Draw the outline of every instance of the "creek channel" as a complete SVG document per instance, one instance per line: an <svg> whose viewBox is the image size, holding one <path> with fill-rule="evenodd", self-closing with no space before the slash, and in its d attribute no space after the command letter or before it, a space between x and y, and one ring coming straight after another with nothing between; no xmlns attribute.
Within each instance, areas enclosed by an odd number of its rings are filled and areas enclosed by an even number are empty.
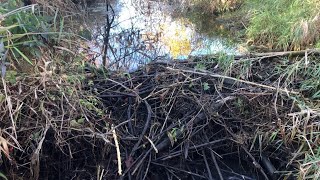
<svg viewBox="0 0 320 180"><path fill-rule="evenodd" d="M191 22L187 17L179 16L174 18L173 14L177 14L177 9L181 12L183 8L181 4L155 1L129 0L117 0L110 3L108 7L106 3L98 0L88 6L88 19L87 27L80 28L90 29L90 41L88 45L95 60L95 64L102 64L102 59L106 59L106 66L110 69L121 69L125 71L134 71L140 66L152 61L162 59L175 59L184 60L191 56L198 56L214 54L220 52L230 54L240 54L236 44L231 44L229 40L225 38L217 36L209 36L203 33L198 33L196 25ZM205 29L214 29L209 23ZM104 58L103 54L107 55Z"/></svg>
<svg viewBox="0 0 320 180"><path fill-rule="evenodd" d="M97 1L87 6L88 20L88 24L79 28L90 29L88 45L90 57L98 66L102 64L104 57L107 68L114 70L120 70L129 72L134 71L149 62L157 60L185 60L190 56L198 56L215 54L220 52L237 56L239 52L236 44L230 44L227 38L216 36L208 36L207 34L199 33L195 24L185 17L174 17L173 15L177 9L181 4L153 1L135 0L117 0L108 5L104 2ZM233 180L248 179L246 180L263 179L260 175L240 157L235 153L224 156L221 168L224 179ZM215 179L219 179L218 174L213 174ZM205 28L210 30L210 27Z"/></svg>

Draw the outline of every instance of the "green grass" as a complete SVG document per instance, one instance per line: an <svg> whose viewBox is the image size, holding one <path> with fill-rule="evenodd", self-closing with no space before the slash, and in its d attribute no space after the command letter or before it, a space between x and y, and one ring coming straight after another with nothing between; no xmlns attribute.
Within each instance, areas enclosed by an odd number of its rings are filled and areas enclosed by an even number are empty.
<svg viewBox="0 0 320 180"><path fill-rule="evenodd" d="M286 85L291 88L297 88L303 93L304 97L305 97L312 100L319 100L320 98L320 62L316 59L318 58L308 57L307 59L303 58L301 58L295 62L283 68L278 68L278 72L277 73L284 78Z"/></svg>
<svg viewBox="0 0 320 180"><path fill-rule="evenodd" d="M9 0L0 4L0 13L3 17L0 22L0 40L4 45L7 52L8 50L8 55L5 61L15 68L18 66L24 67L27 62L29 68L32 67L44 57L43 55L51 56L52 55L53 46L62 47L67 50L71 48L70 45L70 37L75 35L73 32L68 32L64 29L71 28L66 26L65 21L65 17L58 8L51 7L45 10L43 5L22 6L21 0ZM56 60L58 58L51 58Z"/></svg>
<svg viewBox="0 0 320 180"><path fill-rule="evenodd" d="M291 49L299 50L313 45L319 39L319 34L320 20L318 14L320 5L319 1L313 0L304 1L298 0L246 0L243 7L250 15L250 22L247 28L247 37L256 43L266 45L270 48Z"/></svg>
<svg viewBox="0 0 320 180"><path fill-rule="evenodd" d="M319 123L320 111L319 107L320 91L320 64L319 57L310 55L306 57L297 57L293 60L285 59L285 66L279 65L275 70L283 84L284 88L294 89L300 92L300 94L295 96L288 96L295 102L294 104L300 109L293 112L294 113L288 112L289 120L286 125L288 129L287 134L286 143L293 142L297 145L295 150L293 148L294 154L291 161L296 163L297 168L295 174L294 172L295 179L310 179L315 180L320 178L320 170L319 166L320 162L320 149L318 145L319 143L320 131L318 121Z"/></svg>
<svg viewBox="0 0 320 180"><path fill-rule="evenodd" d="M183 15L196 25L196 27L206 34L217 34L225 33L229 26L230 27L236 27L237 31L245 35L247 42L254 42L254 45L262 45L271 50L275 49L280 50L299 50L308 48L319 47L320 25L320 17L319 13L320 3L318 0L309 0L305 1L297 0L236 0L228 1L206 0L188 0L181 4L186 15ZM223 17L228 17L228 13L232 17L233 21L220 23L215 20L218 17L223 20ZM226 25L226 29L218 29ZM240 25L239 24L246 30L243 32Z"/></svg>
<svg viewBox="0 0 320 180"><path fill-rule="evenodd" d="M320 147L316 148L315 147L314 151L310 150L310 153L305 155L305 159L303 161L300 166L301 169L300 174L298 178L301 179L319 179L320 177L320 170L319 166L320 160ZM319 133L318 131L318 135L319 137Z"/></svg>
<svg viewBox="0 0 320 180"><path fill-rule="evenodd" d="M0 25L0 34L3 38L2 41L7 49L15 60L15 61L20 62L20 60L24 60L31 65L33 65L32 59L31 55L36 56L39 55L39 48L44 46L44 39L49 40L50 26L48 25L49 17L37 15L34 11L34 7L19 7L19 1L11 0L6 3L2 3L0 10L1 14L4 14L5 18ZM24 54L27 52L31 53L30 55Z"/></svg>

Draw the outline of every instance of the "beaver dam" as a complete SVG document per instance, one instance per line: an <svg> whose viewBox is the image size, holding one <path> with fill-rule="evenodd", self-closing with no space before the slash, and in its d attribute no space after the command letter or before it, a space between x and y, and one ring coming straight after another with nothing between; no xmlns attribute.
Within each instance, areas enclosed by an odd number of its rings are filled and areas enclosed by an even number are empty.
<svg viewBox="0 0 320 180"><path fill-rule="evenodd" d="M28 83L7 87L12 100L12 107L21 107L17 110L22 120L17 123L17 139L20 145L10 152L10 160L5 159L1 167L13 176L11 178L20 178L32 177L36 179L200 179L270 179L287 178L296 179L290 175L297 169L296 159L301 155L293 153L301 145L297 135L309 134L312 129L318 127L319 118L316 111L303 109L294 97L302 97L306 92L298 91L299 81L288 82L276 72L276 66L291 66L281 57L269 55L265 57L249 57L237 59L233 57L231 71L222 70L216 57L195 58L185 62L159 61L153 62L132 73L122 74L109 72L106 74L88 67L85 80L74 87L84 89L90 96L83 94L73 94L77 90L56 81L48 81L38 86L33 86L42 80L38 77L25 77ZM2 127L10 127L11 121L2 121ZM53 99L54 94L60 94L62 99ZM2 101L2 111L9 107ZM3 113L3 118L10 119L10 114ZM94 95L104 103L95 102ZM206 69L199 68L199 64L205 64ZM240 76L244 70L247 76ZM302 74L295 78L305 78ZM72 94L64 97L64 92ZM308 57L313 58L312 51ZM69 117L79 117L74 120Z"/></svg>
<svg viewBox="0 0 320 180"><path fill-rule="evenodd" d="M142 4L130 4L125 0L120 0L106 4L97 2L83 7L88 15L84 24L80 23L75 27L79 31L76 37L71 37L69 33L63 33L62 29L72 29L72 25L57 20L59 16L69 18L54 11L48 24L42 23L38 29L53 22L55 30L60 29L60 33L37 33L14 36L0 36L0 52L2 80L0 94L0 177L6 179L85 179L111 180L115 179L142 180L183 179L236 180L319 179L320 175L320 132L320 112L319 108L320 90L320 50L315 48L299 51L270 52L262 53L242 51L240 47L241 43L226 36L218 36L203 32L198 26L177 14L175 2L138 1ZM34 28L33 24L24 24L21 30L15 25L0 24L0 35L26 31ZM23 7L13 24L20 23L21 14L32 19L38 7L35 4ZM78 9L82 1L78 5L59 2L61 7ZM18 10L8 11L2 17L8 21ZM54 6L38 0L41 8ZM34 73L24 72L29 66L33 69ZM189 13L190 9L186 8L181 11ZM41 10L40 17L47 15ZM8 8L4 2L3 9ZM29 10L32 14L24 14ZM177 34L182 35L175 40Z"/></svg>

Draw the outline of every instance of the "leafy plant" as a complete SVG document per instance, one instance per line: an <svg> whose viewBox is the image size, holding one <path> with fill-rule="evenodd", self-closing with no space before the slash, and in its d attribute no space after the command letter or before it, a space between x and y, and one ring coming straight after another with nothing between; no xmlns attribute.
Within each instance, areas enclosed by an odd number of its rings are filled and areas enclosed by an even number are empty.
<svg viewBox="0 0 320 180"><path fill-rule="evenodd" d="M202 70L206 70L206 67L204 63L200 62L196 64L195 68L196 70L200 70L201 71Z"/></svg>
<svg viewBox="0 0 320 180"><path fill-rule="evenodd" d="M315 46L316 48L320 48L320 41L318 41Z"/></svg>
<svg viewBox="0 0 320 180"><path fill-rule="evenodd" d="M17 72L15 71L10 70L12 71L6 71L6 75L5 79L9 81L11 84L15 84L16 82Z"/></svg>
<svg viewBox="0 0 320 180"><path fill-rule="evenodd" d="M204 83L203 84L203 89L206 91L210 89L210 87L208 83L206 82Z"/></svg>
<svg viewBox="0 0 320 180"><path fill-rule="evenodd" d="M98 104L98 99L97 99L94 97L87 97L87 99L81 99L79 100L80 104L86 108L87 109L96 113L98 114L96 115L102 116L104 114L102 110L99 107L98 109L99 102Z"/></svg>
<svg viewBox="0 0 320 180"><path fill-rule="evenodd" d="M20 64L21 60L26 61L29 65L35 65L34 58L39 58L43 55L40 49L48 45L56 43L61 39L63 32L63 19L60 23L56 21L56 18L41 12L36 5L31 6L19 7L20 1L18 0L8 0L7 2L0 5L0 14L4 17L0 23L0 36L2 39L6 49L8 49L10 53L17 63ZM54 32L57 28L59 26L59 32Z"/></svg>
<svg viewBox="0 0 320 180"><path fill-rule="evenodd" d="M227 55L227 54L223 52L220 52L216 55L218 55L217 59L219 67L226 72L224 73L227 74L231 72L231 69L233 65L234 60L234 56L230 55Z"/></svg>

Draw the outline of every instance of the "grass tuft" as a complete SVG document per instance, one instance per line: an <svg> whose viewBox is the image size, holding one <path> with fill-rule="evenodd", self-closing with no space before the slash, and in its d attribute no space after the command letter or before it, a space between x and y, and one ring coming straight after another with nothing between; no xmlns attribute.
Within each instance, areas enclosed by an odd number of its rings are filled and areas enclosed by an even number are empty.
<svg viewBox="0 0 320 180"><path fill-rule="evenodd" d="M319 2L316 0L303 1L297 0L287 1L289 0L247 0L245 3L243 8L247 10L251 16L249 25L247 29L247 34L248 38L253 40L257 44L267 45L271 49L283 49L287 50L291 49L298 50L314 45L319 38L319 32L320 22L318 10L320 6Z"/></svg>

